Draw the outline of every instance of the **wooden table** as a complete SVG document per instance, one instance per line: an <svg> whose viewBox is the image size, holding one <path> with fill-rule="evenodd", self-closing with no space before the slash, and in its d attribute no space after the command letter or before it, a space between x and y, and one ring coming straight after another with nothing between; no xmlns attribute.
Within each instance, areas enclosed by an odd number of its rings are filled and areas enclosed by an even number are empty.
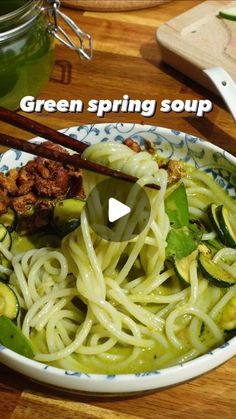
<svg viewBox="0 0 236 419"><path fill-rule="evenodd" d="M87 103L91 98L104 99L121 99L124 94L137 99L155 99L159 102L163 99L195 99L208 98L215 103L214 110L203 119L199 119L188 114L166 113L157 112L152 118L145 118L137 114L113 113L100 120L93 114L85 111L81 114L42 113L30 116L57 129L81 124L101 122L132 122L154 124L188 132L209 140L236 155L235 125L220 99L166 65L161 61L160 52L155 39L156 27L201 2L190 0L180 1L176 0L165 5L145 10L120 13L92 13L63 10L70 16L85 30L92 34L94 42L94 59L90 62L80 62L74 52L60 45L56 45L56 64L50 81L40 96L45 99L52 98L57 101L63 98L68 100L78 98ZM69 417L84 418L123 418L135 416L141 418L214 418L218 417L231 418L236 415L236 357L216 370L189 383L158 392L125 399L93 399L88 397L68 394L45 388L15 373L4 366L0 366L0 417L16 419L25 418L65 418ZM14 130L1 123L1 131L30 138L29 134Z"/></svg>

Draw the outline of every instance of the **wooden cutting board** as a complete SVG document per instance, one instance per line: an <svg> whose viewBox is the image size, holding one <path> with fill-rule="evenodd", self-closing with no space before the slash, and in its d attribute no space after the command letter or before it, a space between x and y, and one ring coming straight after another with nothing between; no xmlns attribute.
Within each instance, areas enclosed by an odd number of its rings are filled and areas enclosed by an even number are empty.
<svg viewBox="0 0 236 419"><path fill-rule="evenodd" d="M62 0L61 2L63 6L68 7L76 8L89 11L118 11L131 10L144 9L149 7L153 7L163 3L171 1L172 0Z"/></svg>
<svg viewBox="0 0 236 419"><path fill-rule="evenodd" d="M161 25L157 32L157 40L161 47L161 51L163 60L176 69L180 71L209 89L215 92L215 90L211 83L202 71L204 68L215 67L223 67L233 78L236 82L236 22L218 17L219 11L226 8L236 6L236 1L226 1L217 0L213 1L206 1L199 5Z"/></svg>

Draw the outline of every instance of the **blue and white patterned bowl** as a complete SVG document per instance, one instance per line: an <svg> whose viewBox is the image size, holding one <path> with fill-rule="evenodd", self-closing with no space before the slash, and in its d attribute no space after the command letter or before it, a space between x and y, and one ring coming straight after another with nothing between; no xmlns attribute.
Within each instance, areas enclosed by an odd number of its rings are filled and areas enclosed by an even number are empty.
<svg viewBox="0 0 236 419"><path fill-rule="evenodd" d="M69 390L99 394L124 394L159 389L186 381L205 373L227 361L236 354L236 336L216 349L194 360L172 367L144 373L116 375L87 374L78 372L74 372L52 367L24 357L0 345L0 361L9 367L33 379L46 384ZM219 148L196 137L177 131L147 125L114 123L116 124L106 124L86 125L63 130L66 134L89 144L107 141L117 141L121 142L126 138L131 137L142 145L145 139L151 140L156 146L158 153L163 157L183 160L208 173L236 200L236 158ZM10 168L23 166L33 156L13 150L0 155L0 170L5 172ZM42 141L37 138L32 141Z"/></svg>

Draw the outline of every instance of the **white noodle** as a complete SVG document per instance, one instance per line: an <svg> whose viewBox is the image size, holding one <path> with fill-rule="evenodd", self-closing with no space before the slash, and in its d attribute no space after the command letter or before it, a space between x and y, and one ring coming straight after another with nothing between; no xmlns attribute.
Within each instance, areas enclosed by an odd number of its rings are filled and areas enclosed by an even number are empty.
<svg viewBox="0 0 236 419"><path fill-rule="evenodd" d="M85 209L81 210L81 226L63 239L61 249L44 248L19 254L13 257L0 243L0 250L8 260L12 260L13 272L0 267L0 271L10 275L10 283L15 289L22 307L27 310L22 325L22 330L26 337L38 336L43 346L39 345L36 360L55 363L64 368L70 367L88 371L95 370L111 372L128 371L130 366L138 371L142 370L141 358L144 351L150 352L156 360L149 368L154 368L154 365L165 366L187 361L210 349L223 341L223 332L216 319L226 304L236 293L236 285L227 290L216 290L199 276L196 261L192 262L189 270L190 284L185 287L177 280L174 268L165 265L167 236L170 230L170 222L165 210L164 198L173 188L167 189L167 172L159 168L152 156L145 152L137 154L122 144L105 142L88 147L82 157L138 177L138 184L145 188L151 204L151 216L143 232L138 236L128 242L114 243L99 238L89 227ZM188 177L184 179L190 210L190 216L206 220L205 208L212 202L219 204L223 202L229 210L235 210L235 205L212 180L197 170L193 170ZM223 249L215 255L214 260L226 264L228 271L236 272L235 250ZM84 171L84 184L86 195L104 177ZM119 220L119 231L121 235L128 230L132 233L138 221L138 208L128 225L125 220ZM102 216L103 204L95 193L93 205ZM201 329L203 322L210 336L209 341L203 341ZM203 240L215 239L216 235L212 230L203 235ZM149 182L160 186L160 191L155 191L144 187ZM131 189L127 203L134 198L135 191ZM138 260L140 270L134 266Z"/></svg>

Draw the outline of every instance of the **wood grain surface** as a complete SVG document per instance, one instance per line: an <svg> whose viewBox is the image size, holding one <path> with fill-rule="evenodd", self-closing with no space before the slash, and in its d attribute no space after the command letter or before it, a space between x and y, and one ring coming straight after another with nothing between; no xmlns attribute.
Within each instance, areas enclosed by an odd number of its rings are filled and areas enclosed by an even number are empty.
<svg viewBox="0 0 236 419"><path fill-rule="evenodd" d="M159 48L154 35L157 27L201 2L193 0L176 0L154 8L130 12L110 13L81 12L70 9L63 10L85 30L91 33L94 40L94 59L90 62L80 61L74 52L56 44L56 61L51 79L39 97L45 99L81 99L85 103L92 98L103 99L121 99L124 94L128 94L131 98L146 99L156 99L159 104L162 99L195 99L208 98L214 102L214 110L202 120L188 113L157 113L151 118L146 118L137 114L111 113L100 119L86 110L80 114L69 114L53 113L31 114L32 118L57 129L81 124L103 122L132 122L153 124L183 131L207 139L236 155L236 135L235 124L219 98L162 62ZM222 418L231 419L236 416L236 357L215 370L188 383L153 393L118 399L110 398L102 399L63 392L37 384L3 366L0 366L0 419L62 418L124 418L128 417L149 418ZM1 122L0 131L27 139L31 136L19 130L10 128Z"/></svg>

